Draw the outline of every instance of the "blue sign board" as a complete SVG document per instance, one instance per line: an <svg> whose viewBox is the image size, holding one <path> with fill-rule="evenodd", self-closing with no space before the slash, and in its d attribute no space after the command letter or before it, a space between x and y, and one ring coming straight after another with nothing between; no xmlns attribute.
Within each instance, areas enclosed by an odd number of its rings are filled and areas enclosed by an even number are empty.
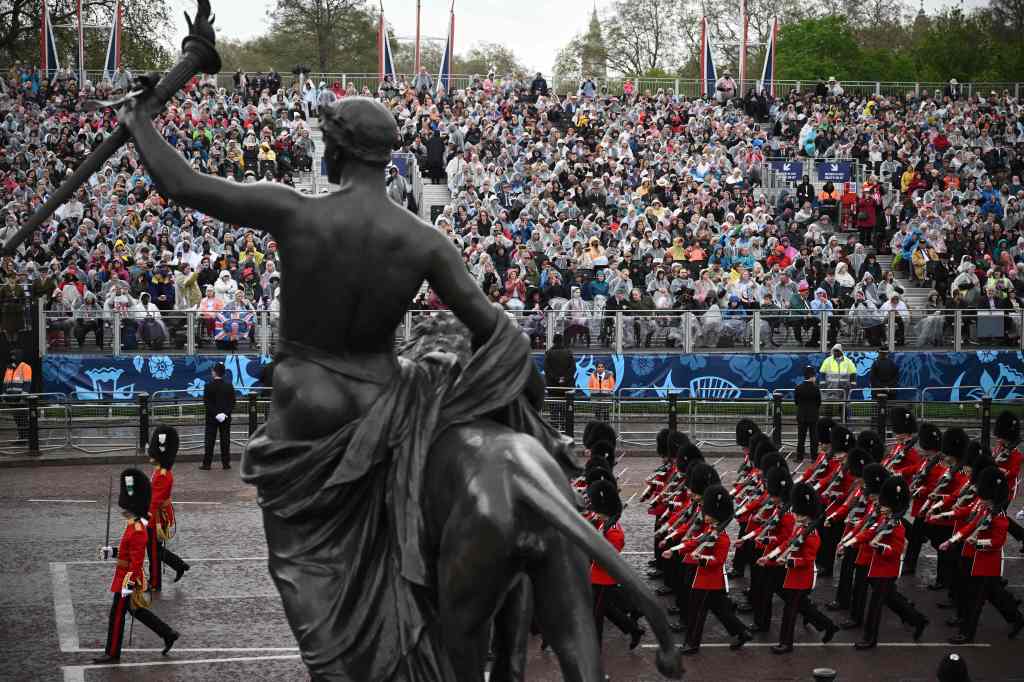
<svg viewBox="0 0 1024 682"><path fill-rule="evenodd" d="M799 161L777 160L772 160L769 162L772 170L783 175L786 181L795 182L801 180L803 173L803 162Z"/></svg>
<svg viewBox="0 0 1024 682"><path fill-rule="evenodd" d="M849 162L822 162L817 164L817 175L819 181L848 182L852 180L852 164Z"/></svg>

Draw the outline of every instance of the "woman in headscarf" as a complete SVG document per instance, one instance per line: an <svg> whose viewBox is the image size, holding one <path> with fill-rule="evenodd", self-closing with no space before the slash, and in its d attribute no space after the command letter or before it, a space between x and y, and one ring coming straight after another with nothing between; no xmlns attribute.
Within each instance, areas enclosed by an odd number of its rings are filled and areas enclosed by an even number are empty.
<svg viewBox="0 0 1024 682"><path fill-rule="evenodd" d="M582 337L586 346L590 346L590 332L589 327L590 313L581 295L580 287L572 286L571 291L571 296L564 309L566 320L565 338L567 344L571 345Z"/></svg>
<svg viewBox="0 0 1024 682"><path fill-rule="evenodd" d="M648 295L643 295L639 288L633 288L626 303L626 308L631 312L627 315L629 322L625 326L627 331L632 330L633 334L632 344L639 347L641 340L645 347L649 347L653 335L656 330L656 326L652 317L655 306L652 297Z"/></svg>

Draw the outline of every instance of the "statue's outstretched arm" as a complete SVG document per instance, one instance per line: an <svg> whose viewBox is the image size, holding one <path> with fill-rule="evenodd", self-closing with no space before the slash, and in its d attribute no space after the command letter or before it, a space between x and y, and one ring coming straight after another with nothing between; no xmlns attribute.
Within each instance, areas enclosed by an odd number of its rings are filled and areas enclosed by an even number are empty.
<svg viewBox="0 0 1024 682"><path fill-rule="evenodd" d="M430 258L428 281L443 301L470 331L473 338L473 347L477 348L489 339L495 328L498 311L489 301L476 281L471 277L461 256L453 244L439 232L424 225L423 229L429 235L428 244Z"/></svg>
<svg viewBox="0 0 1024 682"><path fill-rule="evenodd" d="M179 203L193 208L231 224L252 227L269 232L281 239L281 229L296 222L292 219L305 198L287 185L267 182L243 184L228 181L215 176L204 175L193 170L186 160L157 133L153 125L146 101L142 99L138 104L126 106L119 113L119 117L128 127L147 169L161 193Z"/></svg>

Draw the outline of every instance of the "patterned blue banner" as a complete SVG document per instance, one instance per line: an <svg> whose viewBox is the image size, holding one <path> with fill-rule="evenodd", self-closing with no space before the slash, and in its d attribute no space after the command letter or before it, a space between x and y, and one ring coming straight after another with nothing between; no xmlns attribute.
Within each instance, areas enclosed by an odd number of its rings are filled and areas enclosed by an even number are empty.
<svg viewBox="0 0 1024 682"><path fill-rule="evenodd" d="M685 389L694 397L739 398L743 389L755 388L773 390L793 388L803 380L803 370L808 364L817 370L826 356L820 353L786 354L706 354L685 355L615 354L576 354L576 387L586 395L589 378L599 360L614 374L616 390L622 395L633 397L665 396L670 392ZM890 356L899 369L901 388L950 387L944 391L929 390L924 399L944 401L977 400L987 395L1003 400L1024 398L1024 353L1009 351L979 351L970 353L916 352L894 353ZM867 390L852 393L850 398L870 397L869 372L878 354L874 352L849 352L848 356L857 366L857 385ZM543 367L543 358L538 358L538 365Z"/></svg>
<svg viewBox="0 0 1024 682"><path fill-rule="evenodd" d="M210 380L213 366L218 362L224 362L229 376L237 391L244 395L262 385L260 379L264 366L270 362L270 357L227 354L223 355L170 356L166 355L104 356L47 355L42 358L44 392L66 394L70 400L128 400L142 392L152 394L157 391L186 391L194 397L201 397L206 382Z"/></svg>
<svg viewBox="0 0 1024 682"><path fill-rule="evenodd" d="M576 386L586 395L589 378L599 360L614 374L616 390L627 396L664 395L684 388L693 396L740 397L742 389L758 388L771 390L793 388L801 381L804 366L820 367L824 354L707 354L680 355L628 354L576 354ZM131 399L140 392L178 389L199 397L216 361L224 362L234 385L243 395L262 385L260 379L268 357L229 354L225 355L179 356L143 355L117 357L48 355L43 358L44 391L67 394L72 400ZM986 395L1007 399L1024 399L1024 353L1005 351L978 351L969 353L911 352L890 355L900 370L900 387L950 387L944 391L928 391L926 400L976 400ZM852 352L848 354L857 367L857 386L869 387L869 371L878 354L871 352ZM539 368L543 371L543 355L534 356Z"/></svg>

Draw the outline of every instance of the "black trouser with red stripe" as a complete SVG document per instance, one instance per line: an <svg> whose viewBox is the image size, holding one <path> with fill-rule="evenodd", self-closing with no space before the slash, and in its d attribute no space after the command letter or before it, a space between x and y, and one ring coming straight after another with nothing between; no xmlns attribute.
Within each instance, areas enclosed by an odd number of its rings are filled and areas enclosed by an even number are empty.
<svg viewBox="0 0 1024 682"><path fill-rule="evenodd" d="M786 589L780 584L776 592L784 601L784 609L780 629L779 643L785 645L793 645L796 618L798 614L802 615L805 621L814 626L819 632L823 632L830 627L834 627L834 623L817 606L809 597L811 590Z"/></svg>
<svg viewBox="0 0 1024 682"><path fill-rule="evenodd" d="M977 577L970 576L965 579L967 596L966 600L966 614L960 631L962 635L971 641L975 637L982 610L986 602L992 604L1007 622L1012 625L1023 617L1018 607L1016 600L1003 584L1000 576Z"/></svg>
<svg viewBox="0 0 1024 682"><path fill-rule="evenodd" d="M753 571L753 564L755 552L755 543L752 538L741 542L734 553L732 565L732 573L739 577L743 577L747 566L750 565ZM745 535L749 526L749 520L740 525L737 536L741 537Z"/></svg>
<svg viewBox="0 0 1024 682"><path fill-rule="evenodd" d="M840 568L840 572L835 595L835 602L843 609L849 609L851 605L853 590L855 567L856 551L848 550L842 557Z"/></svg>
<svg viewBox="0 0 1024 682"><path fill-rule="evenodd" d="M725 628L730 635L735 637L746 631L746 627L736 615L734 605L725 590L708 590L691 588L689 597L688 624L686 638L686 644L694 647L699 647L702 640L703 631L708 611L712 612Z"/></svg>
<svg viewBox="0 0 1024 682"><path fill-rule="evenodd" d="M130 610L135 618L144 624L162 639L166 639L173 633L173 629L151 611L144 608L132 608L131 603L131 596L123 597L119 591L113 594L113 600L110 612L106 645L104 650L107 655L114 658L119 658L121 653L126 614Z"/></svg>
<svg viewBox="0 0 1024 682"><path fill-rule="evenodd" d="M592 589L594 601L594 614L599 643L603 643L603 625L606 618L625 634L633 634L639 627L636 621L629 615L630 605L621 588L617 585L606 585L592 584Z"/></svg>
<svg viewBox="0 0 1024 682"><path fill-rule="evenodd" d="M853 588L850 609L850 620L858 625L863 622L868 590L868 579L869 565L858 565L854 564L854 571ZM847 552L854 551L855 553L855 548L850 548Z"/></svg>
<svg viewBox="0 0 1024 682"><path fill-rule="evenodd" d="M838 545L843 534L844 526L842 523L834 523L830 525L825 525L822 523L818 528L819 535L821 540L820 548L815 558L815 562L819 569L819 573L827 577L833 575L834 567Z"/></svg>
<svg viewBox="0 0 1024 682"><path fill-rule="evenodd" d="M159 538L155 523L150 523L147 529L148 537L147 554L149 565L149 587L155 591L160 591L162 587L162 564L165 563L177 572L186 570L186 564L180 557L167 548Z"/></svg>
<svg viewBox="0 0 1024 682"><path fill-rule="evenodd" d="M907 549L904 557L902 573L905 575L916 573L916 567L919 558L920 552L927 537L927 529L923 512L916 517L907 534Z"/></svg>
<svg viewBox="0 0 1024 682"><path fill-rule="evenodd" d="M896 578L868 578L872 591L864 629L864 642L877 642L882 609L884 605L898 615L903 623L916 627L920 624L926 622L926 618L895 587Z"/></svg>
<svg viewBox="0 0 1024 682"><path fill-rule="evenodd" d="M759 585L756 595L752 592L753 617L755 628L764 631L769 631L772 617L772 604L774 595L780 593L785 579L786 568L778 566L772 566L762 567L758 566L760 576Z"/></svg>
<svg viewBox="0 0 1024 682"><path fill-rule="evenodd" d="M941 544L949 540L953 533L953 525L926 524L926 533L930 542L937 553L936 583L949 588L956 572L960 548L956 547L945 550L940 549Z"/></svg>

